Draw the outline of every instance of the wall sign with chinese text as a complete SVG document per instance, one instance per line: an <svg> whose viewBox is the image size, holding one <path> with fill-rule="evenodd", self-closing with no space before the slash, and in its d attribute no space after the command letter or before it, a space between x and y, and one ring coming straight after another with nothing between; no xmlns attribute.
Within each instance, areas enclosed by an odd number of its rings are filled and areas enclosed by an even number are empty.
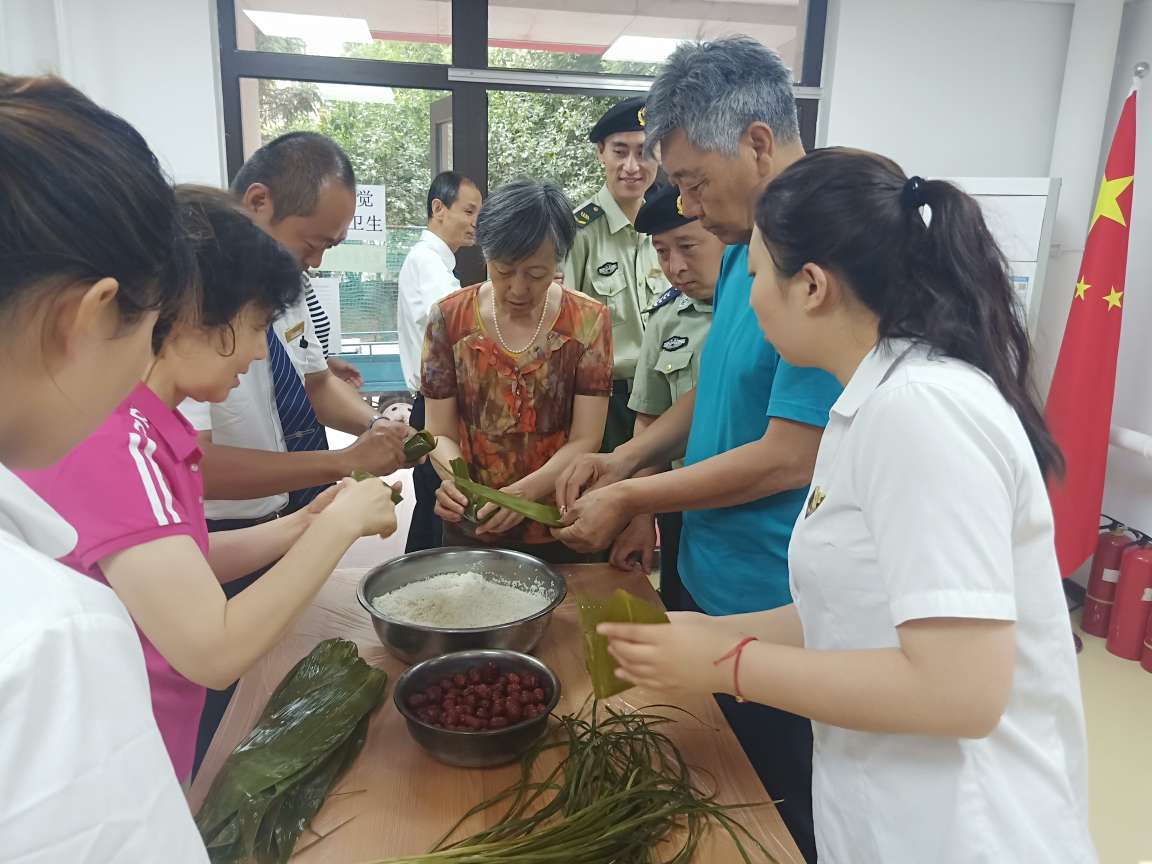
<svg viewBox="0 0 1152 864"><path fill-rule="evenodd" d="M348 239L375 241L383 243L386 239L386 223L385 216L386 194L384 185L358 185L356 192L356 207L355 214L347 234Z"/></svg>

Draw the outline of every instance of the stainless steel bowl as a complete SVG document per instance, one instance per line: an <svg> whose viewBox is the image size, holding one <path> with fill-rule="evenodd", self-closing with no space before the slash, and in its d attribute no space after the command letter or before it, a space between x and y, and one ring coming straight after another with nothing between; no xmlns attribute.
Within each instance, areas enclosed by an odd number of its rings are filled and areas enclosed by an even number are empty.
<svg viewBox="0 0 1152 864"><path fill-rule="evenodd" d="M383 645L397 658L410 664L449 653L472 649L505 649L529 653L544 635L554 610L566 597L566 582L548 564L527 554L508 550L446 547L407 554L374 568L363 577L358 590L358 600L371 616L374 628ZM439 628L408 623L384 616L374 606L372 601L379 596L409 584L441 574L471 571L492 577L496 581L544 592L551 599L546 607L533 615L496 626L464 629Z"/></svg>
<svg viewBox="0 0 1152 864"><path fill-rule="evenodd" d="M414 740L435 759L449 765L468 768L494 767L515 761L546 734L549 714L556 709L561 693L561 685L555 674L542 661L522 653L504 650L469 650L446 655L422 662L405 671L394 686L394 703L403 717ZM496 662L502 673L534 674L546 680L551 694L547 707L549 713L500 730L457 731L440 728L420 720L407 705L408 697L424 690L446 677L490 661Z"/></svg>

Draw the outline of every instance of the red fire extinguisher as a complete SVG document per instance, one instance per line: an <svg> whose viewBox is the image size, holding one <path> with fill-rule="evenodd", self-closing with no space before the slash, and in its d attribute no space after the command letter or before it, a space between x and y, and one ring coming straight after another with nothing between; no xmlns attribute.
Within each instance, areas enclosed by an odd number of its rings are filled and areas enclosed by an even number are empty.
<svg viewBox="0 0 1152 864"><path fill-rule="evenodd" d="M1110 524L1106 526L1099 537L1090 572L1084 603L1081 628L1085 633L1099 637L1107 637L1117 583L1119 579L1122 552L1136 540L1124 525L1109 518Z"/></svg>
<svg viewBox="0 0 1152 864"><path fill-rule="evenodd" d="M1112 654L1135 661L1141 658L1152 605L1152 545L1152 538L1140 532L1138 542L1128 547L1122 554L1119 579L1116 586L1107 642L1107 648Z"/></svg>
<svg viewBox="0 0 1152 864"><path fill-rule="evenodd" d="M1152 616L1150 616L1148 626L1145 637L1141 659L1141 667L1152 674Z"/></svg>

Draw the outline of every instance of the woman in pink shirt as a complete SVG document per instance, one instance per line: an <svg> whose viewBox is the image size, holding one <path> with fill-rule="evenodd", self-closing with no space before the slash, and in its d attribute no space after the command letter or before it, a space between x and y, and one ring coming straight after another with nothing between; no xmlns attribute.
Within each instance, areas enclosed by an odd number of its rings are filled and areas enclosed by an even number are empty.
<svg viewBox="0 0 1152 864"><path fill-rule="evenodd" d="M251 222L224 192L193 187L177 188L178 217L195 253L200 285L189 306L156 328L156 359L142 381L98 430L51 469L23 474L25 480L76 528L80 541L64 562L113 587L140 629L151 685L154 714L179 778L189 779L205 688L224 689L274 645L294 618L304 610L350 545L361 536L393 533L396 523L390 488L381 482L344 482L317 498L309 508L260 526L209 535L205 521L196 432L175 408L185 399L223 401L252 361L266 357L269 321L300 297L299 269L290 254ZM220 585L278 560L264 577L229 601Z"/></svg>

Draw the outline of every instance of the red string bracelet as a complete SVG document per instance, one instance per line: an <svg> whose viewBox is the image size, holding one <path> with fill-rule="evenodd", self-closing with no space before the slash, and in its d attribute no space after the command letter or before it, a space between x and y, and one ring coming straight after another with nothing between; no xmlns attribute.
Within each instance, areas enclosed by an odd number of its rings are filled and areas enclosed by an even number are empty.
<svg viewBox="0 0 1152 864"><path fill-rule="evenodd" d="M755 641L759 641L758 637L752 636L743 638L736 646L726 654L714 661L714 666L718 666L722 663L730 659L735 658L733 674L734 690L735 695L738 702L744 702L745 700L740 690L739 681L739 668L742 652L747 645Z"/></svg>

